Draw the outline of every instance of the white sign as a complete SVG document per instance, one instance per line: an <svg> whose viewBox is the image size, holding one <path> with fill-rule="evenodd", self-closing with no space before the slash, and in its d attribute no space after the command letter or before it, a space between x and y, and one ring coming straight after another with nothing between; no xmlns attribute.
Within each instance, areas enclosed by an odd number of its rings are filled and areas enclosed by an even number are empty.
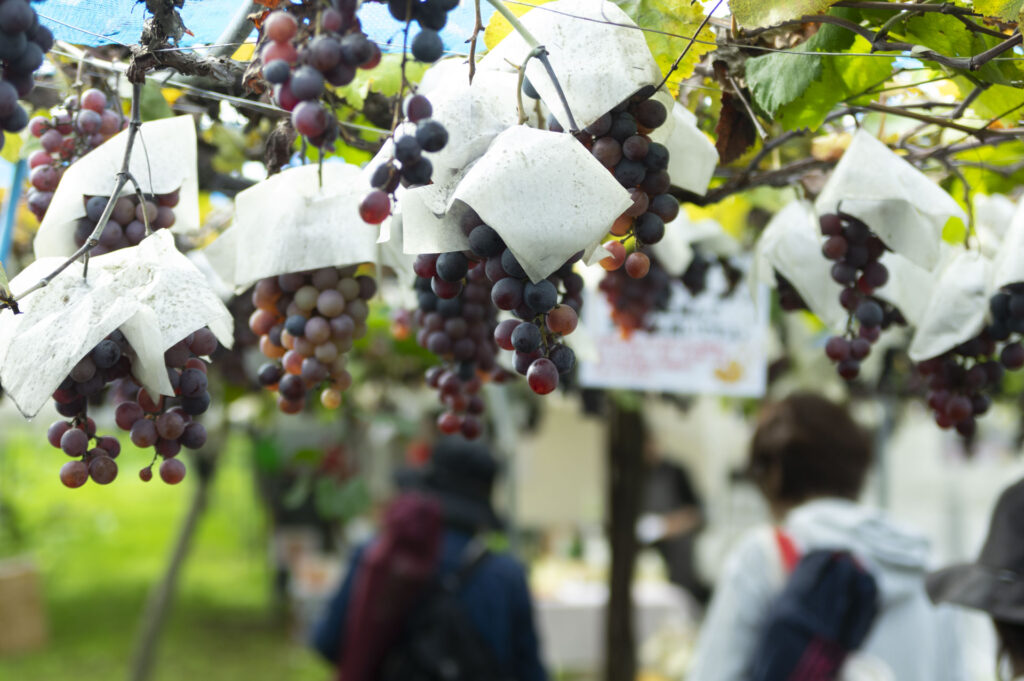
<svg viewBox="0 0 1024 681"><path fill-rule="evenodd" d="M746 397L763 397L766 387L766 336L769 306L767 288L758 287L759 301L755 307L746 281L741 281L729 295L723 297L728 285L721 267L713 266L708 273L706 290L694 298L675 278L668 309L649 315L653 331L634 331L627 339L610 318L610 307L603 293L588 290L582 318L596 346L597 361L580 361L579 382L584 387L618 388L678 393Z"/></svg>

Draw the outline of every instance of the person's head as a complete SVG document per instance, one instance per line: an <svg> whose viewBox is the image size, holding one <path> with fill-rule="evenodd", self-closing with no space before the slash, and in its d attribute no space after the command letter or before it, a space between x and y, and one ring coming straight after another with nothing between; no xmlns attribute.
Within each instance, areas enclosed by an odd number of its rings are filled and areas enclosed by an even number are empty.
<svg viewBox="0 0 1024 681"><path fill-rule="evenodd" d="M859 496L872 460L871 440L867 432L854 421L846 408L813 393L799 392L766 406L760 414L749 452L748 473L764 495L775 513L780 514L795 506L812 499L822 497L838 497L856 500Z"/></svg>
<svg viewBox="0 0 1024 681"><path fill-rule="evenodd" d="M471 532L502 527L502 522L491 505L491 495L495 479L499 471L499 465L484 444L467 440L459 436L450 436L442 439L435 447L428 463L424 467L399 471L395 479L401 489L421 491L440 500L445 525Z"/></svg>
<svg viewBox="0 0 1024 681"><path fill-rule="evenodd" d="M933 601L951 603L982 611L991 616L1000 640L1000 660L1012 664L1014 674L1024 674L1024 479L1004 491L996 504L985 543L976 562L951 566L929 575L927 582L928 592Z"/></svg>

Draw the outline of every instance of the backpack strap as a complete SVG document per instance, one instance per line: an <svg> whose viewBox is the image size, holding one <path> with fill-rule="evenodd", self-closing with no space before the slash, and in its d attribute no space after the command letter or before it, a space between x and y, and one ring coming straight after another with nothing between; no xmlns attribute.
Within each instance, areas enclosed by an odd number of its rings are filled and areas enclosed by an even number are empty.
<svg viewBox="0 0 1024 681"><path fill-rule="evenodd" d="M801 558L800 552L793 540L781 527L774 528L774 535L784 569L787 574L792 573Z"/></svg>
<svg viewBox="0 0 1024 681"><path fill-rule="evenodd" d="M490 552L485 543L478 538L474 538L467 545L463 551L457 569L441 578L441 587L450 593L457 593L469 578L482 563L490 556Z"/></svg>

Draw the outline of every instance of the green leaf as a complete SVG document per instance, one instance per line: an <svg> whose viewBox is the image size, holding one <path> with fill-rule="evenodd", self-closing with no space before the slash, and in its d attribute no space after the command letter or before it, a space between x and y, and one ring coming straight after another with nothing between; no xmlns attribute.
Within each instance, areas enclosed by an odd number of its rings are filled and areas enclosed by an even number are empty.
<svg viewBox="0 0 1024 681"><path fill-rule="evenodd" d="M314 485L314 502L319 513L325 518L344 519L350 518L360 514L369 507L371 500L368 488L363 477L356 477L340 483L330 478L318 478Z"/></svg>
<svg viewBox="0 0 1024 681"><path fill-rule="evenodd" d="M983 52L1001 41L997 38L966 30L964 26L955 17L939 13L926 13L907 20L902 36L910 42L917 43L944 55L955 57L970 57ZM1011 66L1004 68L1003 63L989 62L973 73L974 77L989 82L1011 85L1013 80L1019 79L1019 70Z"/></svg>
<svg viewBox="0 0 1024 681"><path fill-rule="evenodd" d="M296 509L302 506L310 495L312 485L311 483L312 475L303 475L298 477L285 493L282 500L282 505L287 509Z"/></svg>
<svg viewBox="0 0 1024 681"><path fill-rule="evenodd" d="M974 10L986 16L999 18L1005 21L1018 22L1024 20L1024 0L974 0L973 4Z"/></svg>
<svg viewBox="0 0 1024 681"><path fill-rule="evenodd" d="M841 102L884 82L892 72L892 59L830 56L822 58L822 77L810 85L800 97L780 108L775 117L788 131L804 128L817 129L835 106ZM857 37L852 46L854 52L868 51L870 47L864 38Z"/></svg>
<svg viewBox="0 0 1024 681"><path fill-rule="evenodd" d="M368 70L358 69L354 80L347 86L336 89L337 94L345 98L346 102L356 109L362 109L366 96L371 92L376 92L389 97L396 95L400 91L402 80L401 64L402 60L401 54L387 53L382 56L380 64L375 68ZM406 59L406 76L409 81L418 82L426 69L426 65L411 59Z"/></svg>
<svg viewBox="0 0 1024 681"><path fill-rule="evenodd" d="M972 103L969 108L979 117L987 120L996 119L1002 119L1011 124L1019 115L1019 110L1024 104L1024 89L994 84L984 90ZM975 89L975 85L965 78L956 78L955 82L962 97L966 97Z"/></svg>
<svg viewBox="0 0 1024 681"><path fill-rule="evenodd" d="M837 52L845 50L854 42L854 34L841 27L827 24L793 52L778 52L746 60L746 78L758 108L773 117L780 107L793 101L805 92L812 83L822 78L822 57L810 56L800 53L813 52ZM836 11L836 15L850 18L853 13Z"/></svg>
<svg viewBox="0 0 1024 681"><path fill-rule="evenodd" d="M685 0L616 0L616 4L640 26L657 26L660 32L644 32L645 39L663 75L668 73L675 61L685 48L686 54L671 77L672 83L670 88L674 96L678 95L679 82L691 76L695 67L703 55L715 49L715 36L708 26L704 26L698 35L697 30L704 18L702 4ZM676 36L691 36L696 34L696 40L688 47L691 39Z"/></svg>
<svg viewBox="0 0 1024 681"><path fill-rule="evenodd" d="M771 26L799 18L803 16L822 13L839 0L731 0L729 5L734 17L741 26L748 28Z"/></svg>
<svg viewBox="0 0 1024 681"><path fill-rule="evenodd" d="M164 98L160 86L154 81L147 81L142 90L142 97L140 107L140 113L143 121L148 121L168 118L174 115L173 111L171 107Z"/></svg>

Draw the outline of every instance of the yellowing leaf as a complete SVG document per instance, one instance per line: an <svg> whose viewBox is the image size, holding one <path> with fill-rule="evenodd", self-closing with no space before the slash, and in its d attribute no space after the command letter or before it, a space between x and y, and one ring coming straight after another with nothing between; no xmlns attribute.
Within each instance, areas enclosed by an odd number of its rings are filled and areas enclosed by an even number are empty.
<svg viewBox="0 0 1024 681"><path fill-rule="evenodd" d="M4 131L3 136L3 148L0 152L0 158L11 163L15 163L19 160L19 155L23 145L23 138L19 135Z"/></svg>
<svg viewBox="0 0 1024 681"><path fill-rule="evenodd" d="M715 36L707 25L697 35L697 29L705 17L701 3L688 0L615 0L617 4L642 28L656 28L659 32L644 31L645 39L663 75L668 73L675 61L685 48L686 54L673 75L673 81L685 79L692 75L694 68L704 54L715 49ZM669 84L672 95L678 97L678 81ZM690 37L696 34L696 38L690 46Z"/></svg>
<svg viewBox="0 0 1024 681"><path fill-rule="evenodd" d="M255 52L255 43L247 42L240 45L231 58L236 61L247 62L252 60Z"/></svg>
<svg viewBox="0 0 1024 681"><path fill-rule="evenodd" d="M729 4L731 10L738 23L745 28L754 28L774 25L799 18L806 15L818 14L823 12L839 0L731 0Z"/></svg>
<svg viewBox="0 0 1024 681"><path fill-rule="evenodd" d="M974 0L973 4L974 10L986 16L997 17L1006 21L1014 21L1019 22L1024 20L1024 0Z"/></svg>
<svg viewBox="0 0 1024 681"><path fill-rule="evenodd" d="M484 31L484 43L489 50L493 48L512 32L512 26L504 16L499 12L494 12ZM507 8L516 16L521 16L533 8L532 5L539 5L544 4L550 0L535 0L528 5L516 3L504 3Z"/></svg>

